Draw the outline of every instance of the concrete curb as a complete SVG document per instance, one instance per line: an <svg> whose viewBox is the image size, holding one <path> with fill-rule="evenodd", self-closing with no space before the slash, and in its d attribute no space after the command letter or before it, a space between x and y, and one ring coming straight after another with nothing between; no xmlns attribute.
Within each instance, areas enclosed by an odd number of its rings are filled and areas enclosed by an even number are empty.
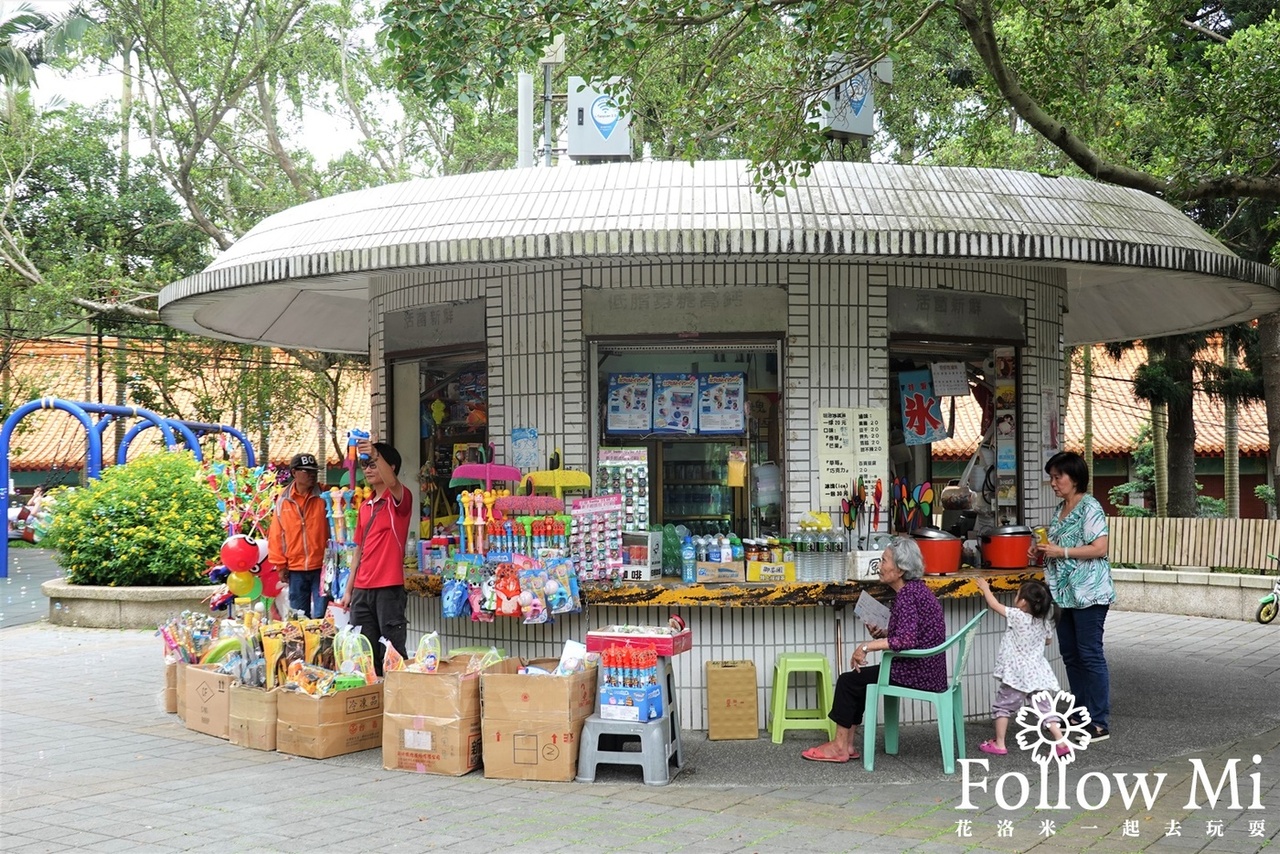
<svg viewBox="0 0 1280 854"><path fill-rule="evenodd" d="M1273 579L1269 577L1168 569L1112 569L1117 596L1116 608L1130 611L1171 614L1248 621L1254 621L1259 599L1272 587Z"/></svg>
<svg viewBox="0 0 1280 854"><path fill-rule="evenodd" d="M49 600L49 622L54 625L91 628L146 629L154 628L183 610L208 608L207 602L215 588L211 586L151 587L121 587L72 585L61 577L41 583L41 591Z"/></svg>

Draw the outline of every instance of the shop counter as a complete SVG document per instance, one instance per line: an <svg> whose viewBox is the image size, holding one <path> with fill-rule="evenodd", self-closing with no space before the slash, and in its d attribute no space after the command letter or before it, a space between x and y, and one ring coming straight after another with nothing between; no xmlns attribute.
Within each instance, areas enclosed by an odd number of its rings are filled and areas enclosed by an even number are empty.
<svg viewBox="0 0 1280 854"><path fill-rule="evenodd" d="M685 584L672 578L646 583L613 584L590 582L583 585L584 613L560 615L554 623L526 625L517 619L498 618L491 622L441 618L439 578L415 574L406 579L409 596L410 646L424 633L438 630L446 648L489 644L506 648L510 654L531 657L558 657L566 639L583 640L589 629L612 624L665 625L672 614L679 614L693 631L693 650L672 657L684 726L694 730L706 729L705 662L748 659L754 662L758 676L758 705L761 730L766 727L774 660L779 652L801 651L825 653L837 674L846 668L855 643L870 639L863 623L854 616L852 606L863 590L888 603L893 591L881 582ZM943 576L925 575L925 580L942 601L948 632L956 631L986 606L973 579L985 575L1001 602L1011 607L1017 587L1027 579L1042 577L1042 569L1032 567L1012 570L967 570ZM988 722L997 684L991 673L1006 623L1000 615L991 612L978 629L964 679L966 714L976 722ZM903 701L901 714L904 724L932 721L933 705ZM1048 657L1065 688L1065 678L1056 644L1048 648ZM801 737L793 735L788 741L801 745ZM814 698L799 697L801 705Z"/></svg>

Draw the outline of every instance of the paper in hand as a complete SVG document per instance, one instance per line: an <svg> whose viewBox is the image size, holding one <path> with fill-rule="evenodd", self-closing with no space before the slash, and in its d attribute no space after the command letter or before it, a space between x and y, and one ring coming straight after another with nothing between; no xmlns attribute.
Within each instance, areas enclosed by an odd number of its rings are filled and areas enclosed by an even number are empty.
<svg viewBox="0 0 1280 854"><path fill-rule="evenodd" d="M855 613L864 623L875 626L881 629L887 629L890 617L890 609L864 590L860 594L854 609Z"/></svg>

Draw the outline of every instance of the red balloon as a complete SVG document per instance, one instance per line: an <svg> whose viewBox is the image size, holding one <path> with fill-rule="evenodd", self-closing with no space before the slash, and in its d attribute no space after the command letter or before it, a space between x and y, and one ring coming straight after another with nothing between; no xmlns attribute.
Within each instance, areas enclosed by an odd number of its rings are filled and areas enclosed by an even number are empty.
<svg viewBox="0 0 1280 854"><path fill-rule="evenodd" d="M235 535L227 538L221 547L220 554L222 563L233 572L249 572L258 564L259 556L259 550L256 541L245 535Z"/></svg>
<svg viewBox="0 0 1280 854"><path fill-rule="evenodd" d="M269 560L263 560L256 571L262 583L263 597L273 599L284 589L284 585L280 581L277 567Z"/></svg>

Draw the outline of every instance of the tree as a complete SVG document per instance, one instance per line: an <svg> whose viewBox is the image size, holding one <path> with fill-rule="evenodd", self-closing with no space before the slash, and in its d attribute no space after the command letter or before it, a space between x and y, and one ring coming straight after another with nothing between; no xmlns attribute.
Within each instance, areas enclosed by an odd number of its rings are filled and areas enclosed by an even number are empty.
<svg viewBox="0 0 1280 854"><path fill-rule="evenodd" d="M647 79L661 75L683 46L701 39L704 61L691 74L668 83L666 100L680 104L676 114L663 114L676 148L689 157L704 156L697 145L709 135L753 159L763 189L773 189L805 171L823 150L811 121L821 95L883 55L896 60L895 85L881 106L881 130L874 143L883 156L905 162L1000 166L1085 176L1151 193L1177 204L1251 260L1280 260L1276 206L1280 190L1280 12L1257 0L1230 0L1205 6L1173 2L1051 0L1036 4L995 4L987 0L908 0L887 6L859 0L673 0L667 3L601 4L559 0L482 0L467 4L390 0L385 37L403 85L438 103L459 97L480 97L509 84L516 70L533 62L555 33L567 35L572 68L586 77L627 76L635 114L661 110L661 103L645 97ZM1177 513L1193 511L1194 427L1181 400L1188 400L1191 380L1182 343L1146 342L1165 363L1151 366L1150 382L1169 392L1172 465L1179 476L1173 499ZM1280 459L1280 318L1279 314L1261 321L1263 342L1273 357L1266 365L1272 459Z"/></svg>

